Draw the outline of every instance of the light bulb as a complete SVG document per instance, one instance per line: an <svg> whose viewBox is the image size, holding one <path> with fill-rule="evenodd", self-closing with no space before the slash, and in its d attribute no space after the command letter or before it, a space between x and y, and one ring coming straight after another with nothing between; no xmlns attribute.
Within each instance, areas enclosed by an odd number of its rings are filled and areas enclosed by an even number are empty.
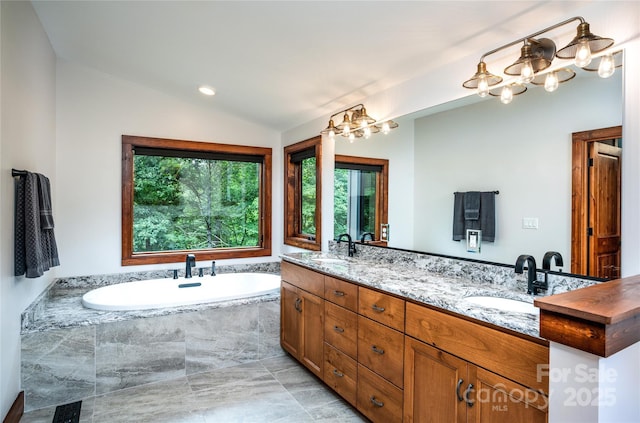
<svg viewBox="0 0 640 423"><path fill-rule="evenodd" d="M355 137L354 133L350 133L348 137L348 138L351 144L352 143L353 143L355 139Z"/></svg>
<svg viewBox="0 0 640 423"><path fill-rule="evenodd" d="M608 54L601 57L601 60L598 69L598 75L602 78L607 78L613 75L615 71L615 64L614 59L612 54Z"/></svg>
<svg viewBox="0 0 640 423"><path fill-rule="evenodd" d="M576 66L583 68L590 64L592 59L591 52L588 42L581 42L578 47L576 52L575 61Z"/></svg>
<svg viewBox="0 0 640 423"><path fill-rule="evenodd" d="M350 135L350 126L349 124L345 124L342 131L342 135L346 137Z"/></svg>
<svg viewBox="0 0 640 423"><path fill-rule="evenodd" d="M365 127L363 130L364 135L365 139L368 139L371 135L371 128L369 127Z"/></svg>
<svg viewBox="0 0 640 423"><path fill-rule="evenodd" d="M382 131L385 135L389 133L390 131L390 127L388 122L384 122L382 125Z"/></svg>
<svg viewBox="0 0 640 423"><path fill-rule="evenodd" d="M502 103L505 104L509 104L513 99L513 91L511 85L507 85L502 88L502 89L500 98Z"/></svg>
<svg viewBox="0 0 640 423"><path fill-rule="evenodd" d="M520 79L522 83L530 83L534 78L534 71L531 62L527 59L522 65Z"/></svg>
<svg viewBox="0 0 640 423"><path fill-rule="evenodd" d="M548 73L545 79L544 87L547 92L552 92L556 90L558 88L559 84L557 73L555 71Z"/></svg>
<svg viewBox="0 0 640 423"><path fill-rule="evenodd" d="M336 135L334 130L330 130L328 134L329 138L332 140L334 140L335 136Z"/></svg>
<svg viewBox="0 0 640 423"><path fill-rule="evenodd" d="M489 94L489 86L486 77L480 77L479 81L478 82L477 92L479 96L484 98L485 97Z"/></svg>

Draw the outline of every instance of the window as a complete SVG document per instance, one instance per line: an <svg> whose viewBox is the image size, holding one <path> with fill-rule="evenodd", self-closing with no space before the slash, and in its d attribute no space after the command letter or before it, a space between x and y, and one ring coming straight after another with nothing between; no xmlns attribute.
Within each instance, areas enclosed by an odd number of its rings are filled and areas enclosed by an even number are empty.
<svg viewBox="0 0 640 423"><path fill-rule="evenodd" d="M364 233L372 233L376 241L380 241L380 225L388 222L388 160L336 155L335 160L334 183L334 239L344 233L350 234L353 239L360 239Z"/></svg>
<svg viewBox="0 0 640 423"><path fill-rule="evenodd" d="M122 193L122 265L180 262L187 253L195 253L198 260L266 256L271 255L271 148L265 148L128 136L123 136Z"/></svg>
<svg viewBox="0 0 640 423"><path fill-rule="evenodd" d="M285 163L285 244L312 250L320 250L321 244L321 136L310 139L284 148Z"/></svg>

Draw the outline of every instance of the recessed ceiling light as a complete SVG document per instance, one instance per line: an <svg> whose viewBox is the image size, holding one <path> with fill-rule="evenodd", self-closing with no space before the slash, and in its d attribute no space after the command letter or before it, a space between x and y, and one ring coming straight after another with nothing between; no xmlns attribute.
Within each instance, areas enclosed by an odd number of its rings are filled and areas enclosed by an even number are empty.
<svg viewBox="0 0 640 423"><path fill-rule="evenodd" d="M215 91L212 87L203 85L201 86L199 86L198 89L201 93L208 96L212 96L215 95Z"/></svg>

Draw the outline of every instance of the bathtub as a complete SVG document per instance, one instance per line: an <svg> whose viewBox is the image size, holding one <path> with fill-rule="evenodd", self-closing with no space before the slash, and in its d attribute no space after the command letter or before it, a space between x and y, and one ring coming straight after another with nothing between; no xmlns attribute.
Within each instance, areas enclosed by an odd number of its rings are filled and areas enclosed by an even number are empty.
<svg viewBox="0 0 640 423"><path fill-rule="evenodd" d="M144 310L149 309L182 306L246 298L279 292L280 276L266 273L224 273L213 276L174 279L170 278L138 281L111 285L95 289L88 292L81 298L83 306L92 309L110 311Z"/></svg>

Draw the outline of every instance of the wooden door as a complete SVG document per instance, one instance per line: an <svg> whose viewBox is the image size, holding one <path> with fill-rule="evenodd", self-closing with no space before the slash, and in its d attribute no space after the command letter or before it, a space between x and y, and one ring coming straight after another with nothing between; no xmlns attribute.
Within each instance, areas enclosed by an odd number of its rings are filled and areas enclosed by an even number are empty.
<svg viewBox="0 0 640 423"><path fill-rule="evenodd" d="M404 395L404 423L432 422L463 423L467 421L467 410L468 406L465 400L465 393L471 382L468 379L468 365L466 361L444 352L426 344L405 336Z"/></svg>
<svg viewBox="0 0 640 423"><path fill-rule="evenodd" d="M600 277L617 278L620 274L620 202L621 198L620 183L621 177L620 170L620 150L612 155L604 152L598 153L601 146L596 144L606 144L613 147L619 147L622 135L622 126L572 133L572 200L571 249L571 273ZM612 174L617 170L617 177ZM600 185L607 186L601 190ZM613 190L616 185L617 191Z"/></svg>
<svg viewBox="0 0 640 423"><path fill-rule="evenodd" d="M281 346L294 357L299 358L301 341L301 300L298 294L298 288L283 281L281 283L281 323L280 334Z"/></svg>
<svg viewBox="0 0 640 423"><path fill-rule="evenodd" d="M589 172L589 196L590 200L589 215L588 265L590 275L604 278L615 279L620 277L620 249L621 241L620 237L621 201L621 148L597 142L589 144L590 167Z"/></svg>
<svg viewBox="0 0 640 423"><path fill-rule="evenodd" d="M302 343L300 347L300 354L299 358L304 365L320 378L323 378L323 372L324 354L323 350L324 342L324 301L322 298L307 292L303 290L299 290L299 296L301 300L300 311L302 339Z"/></svg>

